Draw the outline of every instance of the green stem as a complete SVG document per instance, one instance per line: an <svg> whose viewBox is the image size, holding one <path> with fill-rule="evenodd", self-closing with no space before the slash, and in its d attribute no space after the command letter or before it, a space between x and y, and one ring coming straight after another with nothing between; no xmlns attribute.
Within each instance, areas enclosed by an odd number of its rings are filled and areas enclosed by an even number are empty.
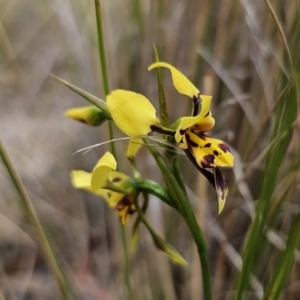
<svg viewBox="0 0 300 300"><path fill-rule="evenodd" d="M133 184L138 191L148 194L151 194L159 198L164 202L174 208L177 209L177 205L176 205L167 189L166 189L156 182L151 180L134 179L130 179L131 183Z"/></svg>
<svg viewBox="0 0 300 300"><path fill-rule="evenodd" d="M162 157L158 151L144 138L144 143L147 145L148 149L151 153L156 161L160 169L169 188L172 198L174 199L179 210L186 222L190 230L197 247L202 269L202 277L204 296L204 300L211 300L212 296L209 266L207 249L205 240L204 235L196 219L191 206L186 197L184 192L179 184Z"/></svg>
<svg viewBox="0 0 300 300"><path fill-rule="evenodd" d="M53 272L55 276L61 291L63 299L76 299L76 297L70 286L57 261L51 247L49 242L40 222L33 205L23 185L21 180L18 175L5 149L0 140L0 155L6 168L17 191L20 197L22 205L27 213L27 216L34 226L40 238L40 241L49 265Z"/></svg>
<svg viewBox="0 0 300 300"><path fill-rule="evenodd" d="M109 88L108 77L107 66L106 61L105 48L102 23L101 10L100 0L94 0L95 6L96 16L97 28L99 48L99 55L101 63L101 67L104 92L106 96L109 94ZM122 243L124 262L124 278L128 293L128 300L132 299L132 293L130 281L129 267L129 263L127 247L126 236L125 228L120 224L120 229L121 233ZM111 121L108 122L109 132L109 136L111 140L114 139L113 125ZM111 145L111 152L117 160L116 154L115 143L113 142L109 145Z"/></svg>

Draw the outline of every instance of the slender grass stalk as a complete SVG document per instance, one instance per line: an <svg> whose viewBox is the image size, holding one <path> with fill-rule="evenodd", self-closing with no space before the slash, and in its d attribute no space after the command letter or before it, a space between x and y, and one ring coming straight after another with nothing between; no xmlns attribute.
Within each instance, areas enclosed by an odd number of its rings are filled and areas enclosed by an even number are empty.
<svg viewBox="0 0 300 300"><path fill-rule="evenodd" d="M96 18L98 38L99 48L99 55L101 64L102 78L104 92L106 96L110 93L109 86L107 67L105 51L105 47L103 31L102 23L101 8L100 0L94 0L95 6ZM126 238L126 234L125 227L120 224L120 227L122 243L124 263L124 276L125 284L127 288L128 296L128 300L133 299L131 285L130 281L129 266L128 250ZM114 138L113 125L111 121L108 122L109 132L109 136L112 141ZM115 146L115 142L111 142L111 151L113 155L117 158Z"/></svg>
<svg viewBox="0 0 300 300"><path fill-rule="evenodd" d="M10 176L15 188L19 195L21 200L21 204L24 208L26 212L28 218L31 222L35 228L39 236L42 247L48 263L54 274L60 288L61 294L61 299L77 299L66 277L60 267L42 226L37 215L33 205L23 185L21 180L18 175L0 139L0 155L5 166Z"/></svg>
<svg viewBox="0 0 300 300"><path fill-rule="evenodd" d="M205 300L209 300L212 299L211 283L210 278L209 264L208 259L208 255L205 238L203 233L196 219L192 209L186 197L184 192L179 184L162 157L158 151L145 139L144 140L145 145L147 145L148 149L153 156L157 163L160 169L169 188L170 193L176 204L181 214L185 220L191 232L193 238L197 246L197 249L199 256L202 269L202 277L204 297Z"/></svg>

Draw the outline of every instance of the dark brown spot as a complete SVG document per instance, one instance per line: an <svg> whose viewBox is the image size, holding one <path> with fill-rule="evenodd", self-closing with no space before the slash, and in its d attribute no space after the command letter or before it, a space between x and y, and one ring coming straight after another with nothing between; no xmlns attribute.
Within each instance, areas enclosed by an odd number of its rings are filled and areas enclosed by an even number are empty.
<svg viewBox="0 0 300 300"><path fill-rule="evenodd" d="M88 124L85 119L80 118L80 119L77 120L80 122L86 124Z"/></svg>
<svg viewBox="0 0 300 300"><path fill-rule="evenodd" d="M194 147L198 147L199 145L190 139L190 138L189 134L184 135L186 136L186 139L188 146Z"/></svg>
<svg viewBox="0 0 300 300"><path fill-rule="evenodd" d="M116 177L112 179L113 184L114 183L118 182L122 180L120 177Z"/></svg>
<svg viewBox="0 0 300 300"><path fill-rule="evenodd" d="M200 138L205 141L206 139L206 137L204 133L199 129L201 127L199 126L197 124L193 126L191 130L191 132L198 136Z"/></svg>
<svg viewBox="0 0 300 300"><path fill-rule="evenodd" d="M201 164L203 168L208 168L212 166L210 165L214 163L215 156L210 154L209 155L205 155L201 161Z"/></svg>
<svg viewBox="0 0 300 300"><path fill-rule="evenodd" d="M157 125L150 125L150 127L151 131L147 134L150 135L151 135L155 133L168 135L171 136L175 136L176 131L165 129Z"/></svg>
<svg viewBox="0 0 300 300"><path fill-rule="evenodd" d="M213 151L214 155L218 156L219 154L220 153L216 150Z"/></svg>
<svg viewBox="0 0 300 300"><path fill-rule="evenodd" d="M202 100L199 96L201 95L199 93L197 96L193 96L193 111L192 116L194 116L198 115L200 108L201 102L202 104Z"/></svg>
<svg viewBox="0 0 300 300"><path fill-rule="evenodd" d="M231 152L227 144L226 143L222 143L217 146L225 153L228 152Z"/></svg>
<svg viewBox="0 0 300 300"><path fill-rule="evenodd" d="M125 195L117 204L115 208L118 210L120 210L124 208L125 206L129 206L133 205L133 197L130 195Z"/></svg>
<svg viewBox="0 0 300 300"><path fill-rule="evenodd" d="M211 147L211 143L208 143L204 145L204 148L208 148Z"/></svg>
<svg viewBox="0 0 300 300"><path fill-rule="evenodd" d="M187 129L180 129L179 132L182 136L183 135L186 133Z"/></svg>
<svg viewBox="0 0 300 300"><path fill-rule="evenodd" d="M109 192L107 194L109 199L111 197L111 193Z"/></svg>

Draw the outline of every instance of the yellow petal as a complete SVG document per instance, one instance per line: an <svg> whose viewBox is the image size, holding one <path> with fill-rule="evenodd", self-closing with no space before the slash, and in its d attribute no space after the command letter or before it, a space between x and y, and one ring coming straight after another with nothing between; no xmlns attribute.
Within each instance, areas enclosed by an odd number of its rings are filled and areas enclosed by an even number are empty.
<svg viewBox="0 0 300 300"><path fill-rule="evenodd" d="M196 116L192 117L183 117L180 119L180 123L176 131L175 138L176 142L180 142L187 129L197 124L197 132L202 133L208 131L212 129L215 123L214 118L211 117L211 114L209 110L212 97L210 96L202 95L201 98L202 100L201 109L200 113Z"/></svg>
<svg viewBox="0 0 300 300"><path fill-rule="evenodd" d="M142 135L146 135L151 132L151 125L159 125L159 120L156 116L156 110L147 98L140 94L135 93L130 91L122 90L114 90L107 98L107 104L110 112L115 123L126 135L134 137Z"/></svg>
<svg viewBox="0 0 300 300"><path fill-rule="evenodd" d="M126 225L128 222L130 218L130 214L127 212L129 212L129 208L130 207L126 206L125 207L119 210L118 213L122 225Z"/></svg>
<svg viewBox="0 0 300 300"><path fill-rule="evenodd" d="M143 140L140 138L131 138L127 150L126 157L129 159L134 159L137 153L142 146L143 144Z"/></svg>
<svg viewBox="0 0 300 300"><path fill-rule="evenodd" d="M132 196L129 196L127 195L117 204L116 209L118 210L118 214L120 218L122 225L126 225L129 220L131 215L136 211L135 207L133 203L133 199Z"/></svg>
<svg viewBox="0 0 300 300"><path fill-rule="evenodd" d="M106 152L99 160L93 170L91 180L91 186L93 191L96 191L105 186L108 175L111 170L115 170L117 166L117 163L114 157L110 152Z"/></svg>
<svg viewBox="0 0 300 300"><path fill-rule="evenodd" d="M72 108L66 111L65 114L66 116L73 119L91 126L100 126L104 121L108 119L107 115L104 113L98 108L94 106L86 106L82 107Z"/></svg>
<svg viewBox="0 0 300 300"><path fill-rule="evenodd" d="M188 144L195 159L198 165L202 168L228 167L232 167L234 158L230 151L230 150L227 144L220 140L209 137L205 135L197 135L191 131L189 129L185 135L187 144Z"/></svg>
<svg viewBox="0 0 300 300"><path fill-rule="evenodd" d="M213 96L203 95L202 95L200 96L201 100L201 110L199 114L198 115L199 119L203 118L209 113L212 97Z"/></svg>
<svg viewBox="0 0 300 300"><path fill-rule="evenodd" d="M200 93L199 89L197 89L189 79L178 70L176 68L169 64L164 62L158 62L150 65L148 68L149 71L153 69L153 68L162 67L168 68L171 72L173 82L174 86L179 93L189 96L190 98L197 97L198 97L199 93Z"/></svg>
<svg viewBox="0 0 300 300"><path fill-rule="evenodd" d="M114 171L110 171L108 175L108 179L117 186L120 185L122 185L122 181L123 181L130 177L125 174L120 172Z"/></svg>
<svg viewBox="0 0 300 300"><path fill-rule="evenodd" d="M117 204L124 198L124 194L109 190L110 189L100 189L95 192L95 193L105 199L105 200L111 208L116 208Z"/></svg>
<svg viewBox="0 0 300 300"><path fill-rule="evenodd" d="M92 191L91 184L91 178L92 174L84 171L78 170L72 170L70 174L71 178L71 182L74 188L87 190Z"/></svg>

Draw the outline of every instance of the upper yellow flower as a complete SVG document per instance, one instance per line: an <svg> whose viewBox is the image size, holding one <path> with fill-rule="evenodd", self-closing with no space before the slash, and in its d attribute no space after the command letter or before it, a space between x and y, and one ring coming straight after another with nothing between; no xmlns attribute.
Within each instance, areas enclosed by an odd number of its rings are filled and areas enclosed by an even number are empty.
<svg viewBox="0 0 300 300"><path fill-rule="evenodd" d="M110 152L106 152L99 160L91 173L86 172L81 170L73 170L71 173L71 180L72 184L75 188L84 189L94 193L100 196L105 199L109 206L118 210L118 214L123 225L127 224L130 216L135 211L135 207L133 203L133 199L134 195L129 195L117 192L114 191L106 187L108 182L115 184L117 186L123 181L129 177L122 173L115 171L117 167L117 163L114 157Z"/></svg>

